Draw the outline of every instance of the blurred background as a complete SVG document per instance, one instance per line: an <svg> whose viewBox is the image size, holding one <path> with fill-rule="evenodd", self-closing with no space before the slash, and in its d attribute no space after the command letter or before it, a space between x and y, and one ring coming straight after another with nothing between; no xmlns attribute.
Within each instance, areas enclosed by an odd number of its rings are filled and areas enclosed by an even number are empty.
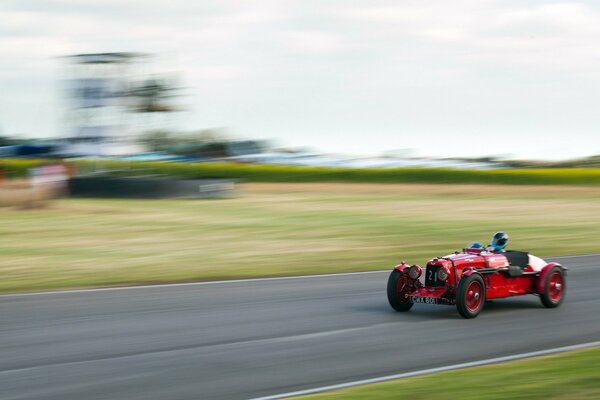
<svg viewBox="0 0 600 400"><path fill-rule="evenodd" d="M0 288L5 291L339 271L378 269L405 258L413 261L462 246L470 240L484 240L496 229L511 230L519 246L551 255L593 251L595 247L584 239L597 234L600 152L598 49L600 10L594 2L502 2L488 1L432 2L307 2L285 1L233 2L83 2L64 1L6 1L1 4L0 119L0 196L5 256ZM160 267L167 259L175 266L166 271ZM573 229L573 236L556 235ZM98 271L94 265L112 265Z"/></svg>

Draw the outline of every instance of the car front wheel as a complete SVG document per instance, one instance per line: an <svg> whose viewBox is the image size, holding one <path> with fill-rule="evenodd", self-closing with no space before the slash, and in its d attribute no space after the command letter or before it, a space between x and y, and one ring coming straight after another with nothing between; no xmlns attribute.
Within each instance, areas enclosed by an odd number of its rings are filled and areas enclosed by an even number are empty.
<svg viewBox="0 0 600 400"><path fill-rule="evenodd" d="M409 296L411 286L409 277L401 271L393 270L389 277L387 287L387 294L388 300L392 308L397 311L402 312L408 311L413 305Z"/></svg>
<svg viewBox="0 0 600 400"><path fill-rule="evenodd" d="M465 318L473 318L477 316L483 308L485 300L485 285L482 277L478 274L474 274L467 277L462 278L457 288L456 301L457 309L461 316Z"/></svg>

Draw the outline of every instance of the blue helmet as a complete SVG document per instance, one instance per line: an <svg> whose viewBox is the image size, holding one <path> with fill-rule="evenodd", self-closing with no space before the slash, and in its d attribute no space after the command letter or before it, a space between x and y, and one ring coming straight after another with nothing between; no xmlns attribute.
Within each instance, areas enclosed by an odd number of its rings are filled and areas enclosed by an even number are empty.
<svg viewBox="0 0 600 400"><path fill-rule="evenodd" d="M505 232L501 231L494 233L490 246L493 248L494 251L503 251L505 248L508 242L509 237L508 236Z"/></svg>

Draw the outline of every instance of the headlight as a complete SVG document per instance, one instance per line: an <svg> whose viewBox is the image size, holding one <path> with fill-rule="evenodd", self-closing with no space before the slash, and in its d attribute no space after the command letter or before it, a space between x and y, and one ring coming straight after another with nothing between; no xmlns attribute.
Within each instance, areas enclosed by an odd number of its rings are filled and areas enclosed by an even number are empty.
<svg viewBox="0 0 600 400"><path fill-rule="evenodd" d="M447 269L442 267L443 268L439 268L437 274L437 279L440 281L446 281L448 278L449 274Z"/></svg>
<svg viewBox="0 0 600 400"><path fill-rule="evenodd" d="M414 280L418 279L421 276L422 270L419 266L415 265L414 265L410 267L409 273L409 277Z"/></svg>

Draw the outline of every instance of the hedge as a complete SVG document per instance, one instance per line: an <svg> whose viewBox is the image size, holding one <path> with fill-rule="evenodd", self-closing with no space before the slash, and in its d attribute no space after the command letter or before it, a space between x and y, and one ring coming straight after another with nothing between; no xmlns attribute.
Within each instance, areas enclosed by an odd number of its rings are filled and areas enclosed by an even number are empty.
<svg viewBox="0 0 600 400"><path fill-rule="evenodd" d="M367 169L288 166L228 163L212 163L153 162L105 160L97 161L87 160L69 161L81 173L102 173L114 176L131 176L148 175L195 179L210 178L224 178L250 182L353 182L388 183L455 183L488 184L544 185L600 185L600 168L528 169L506 169L482 170L439 168L411 168ZM43 160L6 160L0 160L0 170L4 170L7 176L25 176L29 167L51 162Z"/></svg>
<svg viewBox="0 0 600 400"><path fill-rule="evenodd" d="M105 169L115 175L126 175L145 174L197 179L206 178L226 178L252 182L361 182L384 183L456 183L542 185L555 185L559 184L576 185L600 185L600 169L573 168L563 169L512 169L480 170L440 168L413 168L367 169L287 166L228 163L183 163L161 162L122 162L116 161L93 163L87 162L78 162L79 167L84 169L92 167Z"/></svg>
<svg viewBox="0 0 600 400"><path fill-rule="evenodd" d="M47 162L43 160L17 159L0 159L0 177L13 178L22 178L27 176L29 169L36 166L42 165Z"/></svg>

